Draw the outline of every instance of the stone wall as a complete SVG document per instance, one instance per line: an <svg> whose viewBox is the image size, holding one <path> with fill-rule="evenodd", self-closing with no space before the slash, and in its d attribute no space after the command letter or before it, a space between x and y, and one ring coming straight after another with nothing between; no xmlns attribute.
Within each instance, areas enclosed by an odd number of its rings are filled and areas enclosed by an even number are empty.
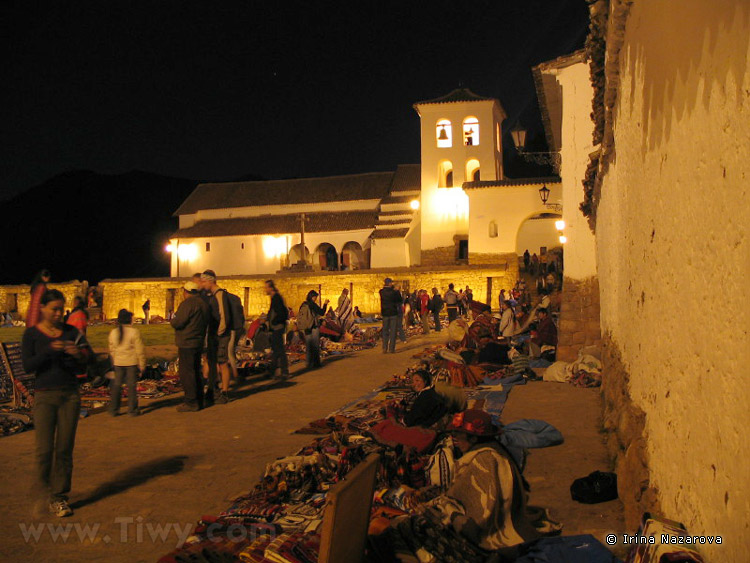
<svg viewBox="0 0 750 563"><path fill-rule="evenodd" d="M559 339L557 353L557 360L571 362L577 358L578 352L582 347L592 345L601 346L600 315L600 299L598 278L594 277L583 280L574 280L565 276L561 296L561 310L559 326Z"/></svg>
<svg viewBox="0 0 750 563"><path fill-rule="evenodd" d="M240 276L220 277L218 281L220 286L242 298L248 316L256 316L267 311L270 302L264 291L264 283L269 277L273 279L289 306L296 310L312 288L318 291L335 305L343 287L351 290L353 304L365 313L380 313L379 293L385 277L390 277L409 290L438 288L442 293L446 291L449 283L454 283L458 287L471 286L476 300L486 302L489 277L493 280L493 292L499 291L499 287L511 287L516 283L518 269L515 254L512 261L507 264L488 266L444 266L440 268L419 267L343 272L286 273L269 276ZM181 286L187 279L165 278L164 279L104 280L98 285L103 291L103 311L107 318L115 317L120 308L126 308L141 316L141 305L148 297L151 301L151 315L165 316L170 289L174 294L176 307L182 299Z"/></svg>
<svg viewBox="0 0 750 563"><path fill-rule="evenodd" d="M457 264L457 250L456 246L446 246L426 250L422 248L421 255L421 266L440 266Z"/></svg>
<svg viewBox="0 0 750 563"><path fill-rule="evenodd" d="M658 491L651 484L649 474L649 456L645 431L646 414L632 400L629 388L630 377L610 336L606 335L602 344L604 370L602 386L603 406L603 426L608 451L613 461L618 478L618 491L625 508L626 529L635 531L644 512L663 514L658 499Z"/></svg>
<svg viewBox="0 0 750 563"><path fill-rule="evenodd" d="M0 313L9 312L11 302L15 301L18 315L20 319L25 319L30 300L30 285L7 285L5 286L0 286ZM75 296L84 296L86 291L86 284L77 280L60 283L54 283L47 285L51 289L56 289L62 292L66 300L66 309L72 308L72 301Z"/></svg>

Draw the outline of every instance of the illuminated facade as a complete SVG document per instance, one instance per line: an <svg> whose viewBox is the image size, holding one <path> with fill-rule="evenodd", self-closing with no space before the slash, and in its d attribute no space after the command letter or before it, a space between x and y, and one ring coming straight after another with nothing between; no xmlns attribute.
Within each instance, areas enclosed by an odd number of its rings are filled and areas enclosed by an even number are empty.
<svg viewBox="0 0 750 563"><path fill-rule="evenodd" d="M401 165L393 172L286 180L200 184L177 211L179 230L171 237L167 249L172 254L172 277L182 277L210 268L222 275L271 274L283 269L311 267L315 270L345 270L473 263L498 264L525 250L517 245L530 243L533 253L545 246L558 245L555 230L548 233L528 228L529 219L545 218L546 209L539 197L539 189L545 184L550 190L549 203L561 203L560 178L515 180L504 178L502 156L502 123L506 116L498 100L460 89L440 98L414 104L421 121L421 164Z"/></svg>

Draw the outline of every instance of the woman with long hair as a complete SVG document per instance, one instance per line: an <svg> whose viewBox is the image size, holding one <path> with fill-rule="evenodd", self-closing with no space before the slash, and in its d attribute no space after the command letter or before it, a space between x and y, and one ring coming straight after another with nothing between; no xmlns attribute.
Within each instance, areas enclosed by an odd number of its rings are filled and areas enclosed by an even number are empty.
<svg viewBox="0 0 750 563"><path fill-rule="evenodd" d="M40 311L42 306L41 303L42 296L47 292L47 284L51 280L51 275L50 271L46 269L42 269L37 273L32 281L30 288L31 296L26 318L26 324L27 328L35 326L40 320L41 316Z"/></svg>
<svg viewBox="0 0 750 563"><path fill-rule="evenodd" d="M35 376L35 391L33 412L35 431L37 470L36 480L40 494L48 495L49 511L60 518L73 514L66 501L71 485L73 462L72 457L81 403L78 386L77 375L86 364L91 351L85 338L76 328L63 323L65 299L61 292L53 289L45 292L40 298L40 321L25 330L22 343L22 358L25 371Z"/></svg>
<svg viewBox="0 0 750 563"><path fill-rule="evenodd" d="M131 416L137 416L139 413L137 397L137 383L139 374L145 370L146 361L143 342L139 330L132 326L133 313L122 308L118 313L117 326L110 333L108 339L110 355L114 366L115 378L110 384L110 398L109 411L112 416L118 416L120 407L122 383L126 382L128 393L128 411Z"/></svg>

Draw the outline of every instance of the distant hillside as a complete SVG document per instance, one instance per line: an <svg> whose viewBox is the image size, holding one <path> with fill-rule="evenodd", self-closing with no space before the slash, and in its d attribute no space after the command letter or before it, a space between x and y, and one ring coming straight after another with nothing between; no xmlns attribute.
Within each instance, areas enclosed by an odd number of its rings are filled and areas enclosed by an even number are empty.
<svg viewBox="0 0 750 563"><path fill-rule="evenodd" d="M44 267L51 269L54 281L78 279L95 283L106 277L144 277L169 275L169 261L164 249L168 237L177 227L177 221L171 216L196 185L196 181L137 171L116 175L103 175L88 171L74 171L61 174L0 204L0 283L29 283L35 272Z"/></svg>

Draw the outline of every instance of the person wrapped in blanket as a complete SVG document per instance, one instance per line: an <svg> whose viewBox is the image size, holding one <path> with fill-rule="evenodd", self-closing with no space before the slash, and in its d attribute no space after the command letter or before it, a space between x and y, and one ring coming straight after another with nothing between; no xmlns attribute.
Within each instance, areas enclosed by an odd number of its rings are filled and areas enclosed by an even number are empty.
<svg viewBox="0 0 750 563"><path fill-rule="evenodd" d="M546 519L546 511L539 509L537 514L527 506L527 495L519 468L497 438L500 431L493 423L489 413L476 409L469 409L455 415L450 425L454 445L462 454L456 465L455 478L446 492L425 503L418 505L413 514L394 519L382 534L370 537L370 560L388 561L453 562L485 561L491 552L535 539L551 531L559 531L559 526L554 526Z"/></svg>

